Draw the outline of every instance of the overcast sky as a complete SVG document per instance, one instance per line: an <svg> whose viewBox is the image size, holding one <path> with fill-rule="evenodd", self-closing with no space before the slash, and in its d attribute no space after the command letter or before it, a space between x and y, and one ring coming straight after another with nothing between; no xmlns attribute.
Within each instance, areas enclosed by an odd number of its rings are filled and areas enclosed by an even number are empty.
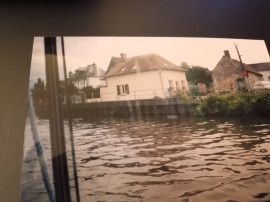
<svg viewBox="0 0 270 202"><path fill-rule="evenodd" d="M239 50L242 57L242 61L247 64L265 62L269 62L269 56L264 41L260 40L219 39L211 38L194 38L172 37L64 37L65 45L67 72L72 71L80 67L84 67L94 62L103 69L106 70L112 56L120 57L120 53L126 53L127 57L131 57L151 53L155 53L170 61L176 65L180 65L182 62L186 62L190 65L206 67L211 70L214 68L224 54L223 50L229 50L232 58L239 60L234 44L237 44ZM44 37L34 37L33 50L31 68L31 82L35 81L39 77L45 80L45 67L44 44ZM59 63L60 78L63 78L62 73L62 55L60 43L60 37L57 37L58 65Z"/></svg>

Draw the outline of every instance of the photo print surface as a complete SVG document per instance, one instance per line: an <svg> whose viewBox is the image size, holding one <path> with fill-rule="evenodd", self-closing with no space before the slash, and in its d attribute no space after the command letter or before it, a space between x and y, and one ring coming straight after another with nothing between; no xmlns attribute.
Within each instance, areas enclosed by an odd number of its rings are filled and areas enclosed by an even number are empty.
<svg viewBox="0 0 270 202"><path fill-rule="evenodd" d="M265 42L260 40L168 37L34 37L29 88L28 107L25 135L21 201L56 201L64 197L68 201L215 201L221 198L225 201L251 201L270 200L270 140L270 62Z"/></svg>

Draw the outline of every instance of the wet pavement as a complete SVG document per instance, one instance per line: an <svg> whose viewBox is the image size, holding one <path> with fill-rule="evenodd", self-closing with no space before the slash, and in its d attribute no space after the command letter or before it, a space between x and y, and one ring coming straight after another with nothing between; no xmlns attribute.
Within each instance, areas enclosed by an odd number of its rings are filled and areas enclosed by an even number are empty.
<svg viewBox="0 0 270 202"><path fill-rule="evenodd" d="M132 119L131 118L97 121L82 120L78 119L74 120L74 132L81 201L87 201L265 201L270 200L270 125L266 119L250 121L239 120L182 118L176 117L158 117L154 118ZM38 176L38 165L35 159L33 150L29 149L25 154L26 159L24 163L22 195L23 201L35 201L39 195L39 201L46 200L46 192L40 188L42 183ZM45 136L48 121L42 119L39 123L42 130L41 134ZM31 148L30 138L28 137L24 146ZM36 175L36 180L29 180L30 175ZM49 157L49 146L45 146ZM46 138L43 144L47 144Z"/></svg>

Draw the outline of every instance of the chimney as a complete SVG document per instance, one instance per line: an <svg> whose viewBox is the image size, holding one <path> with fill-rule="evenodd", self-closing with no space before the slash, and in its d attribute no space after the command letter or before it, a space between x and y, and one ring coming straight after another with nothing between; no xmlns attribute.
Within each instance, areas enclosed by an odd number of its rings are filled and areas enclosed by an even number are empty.
<svg viewBox="0 0 270 202"><path fill-rule="evenodd" d="M126 57L127 55L123 53L119 54L121 55L121 62L125 62L126 61Z"/></svg>
<svg viewBox="0 0 270 202"><path fill-rule="evenodd" d="M72 72L71 70L69 73L69 79L71 77L73 73Z"/></svg>
<svg viewBox="0 0 270 202"><path fill-rule="evenodd" d="M95 74L96 76L97 72L97 68L95 62L91 65L93 65L93 74Z"/></svg>
<svg viewBox="0 0 270 202"><path fill-rule="evenodd" d="M224 56L231 58L230 55L229 51L228 50L224 50Z"/></svg>

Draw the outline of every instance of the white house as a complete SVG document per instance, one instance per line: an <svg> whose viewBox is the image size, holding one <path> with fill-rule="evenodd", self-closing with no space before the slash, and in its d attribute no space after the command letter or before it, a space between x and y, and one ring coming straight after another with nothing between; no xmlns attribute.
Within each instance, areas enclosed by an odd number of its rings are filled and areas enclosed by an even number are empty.
<svg viewBox="0 0 270 202"><path fill-rule="evenodd" d="M265 62L265 63L249 64L249 66L250 66L256 70L261 74L263 75L263 79L266 81L270 81L270 62Z"/></svg>
<svg viewBox="0 0 270 202"><path fill-rule="evenodd" d="M97 87L101 85L101 81L100 79L104 77L105 71L99 67L94 63L85 67L76 68L75 73L69 72L69 81L70 81L79 89L81 89L88 86Z"/></svg>
<svg viewBox="0 0 270 202"><path fill-rule="evenodd" d="M112 58L100 89L101 97L101 101L125 100L146 99L151 99L156 97L165 98L172 97L176 96L176 93L180 91L188 91L188 86L185 73L185 70L156 54L150 54L138 56L127 58L125 54L121 54L121 57L119 58L114 57Z"/></svg>

